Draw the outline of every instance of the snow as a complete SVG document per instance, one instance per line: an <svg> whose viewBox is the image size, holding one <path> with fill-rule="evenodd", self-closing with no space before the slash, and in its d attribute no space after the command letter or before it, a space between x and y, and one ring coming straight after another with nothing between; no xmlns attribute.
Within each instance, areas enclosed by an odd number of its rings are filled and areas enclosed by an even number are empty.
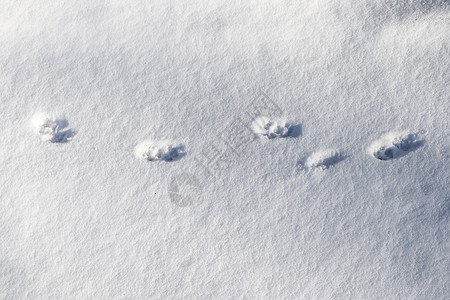
<svg viewBox="0 0 450 300"><path fill-rule="evenodd" d="M447 299L450 292L449 194L450 4L448 0L238 1L207 0L151 1L22 1L2 0L0 14L0 93L2 125L0 129L0 299L377 299Z"/></svg>

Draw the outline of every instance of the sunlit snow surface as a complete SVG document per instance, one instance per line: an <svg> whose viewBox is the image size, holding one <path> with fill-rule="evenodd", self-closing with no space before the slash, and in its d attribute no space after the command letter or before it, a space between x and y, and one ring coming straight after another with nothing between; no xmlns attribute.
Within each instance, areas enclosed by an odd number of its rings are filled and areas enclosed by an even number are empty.
<svg viewBox="0 0 450 300"><path fill-rule="evenodd" d="M445 0L245 1L47 1L0 1L0 117L0 299L449 299L450 229L449 117L450 113L450 2Z"/></svg>

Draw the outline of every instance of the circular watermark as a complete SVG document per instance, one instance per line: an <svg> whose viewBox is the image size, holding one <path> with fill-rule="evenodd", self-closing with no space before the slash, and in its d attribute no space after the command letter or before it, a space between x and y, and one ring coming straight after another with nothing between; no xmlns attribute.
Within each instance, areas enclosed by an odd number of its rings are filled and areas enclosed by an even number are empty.
<svg viewBox="0 0 450 300"><path fill-rule="evenodd" d="M202 189L200 181L195 175L188 173L182 173L171 176L171 177L168 183L168 193L172 203L178 206L182 207L186 207L191 205L195 202L199 200L202 192Z"/></svg>

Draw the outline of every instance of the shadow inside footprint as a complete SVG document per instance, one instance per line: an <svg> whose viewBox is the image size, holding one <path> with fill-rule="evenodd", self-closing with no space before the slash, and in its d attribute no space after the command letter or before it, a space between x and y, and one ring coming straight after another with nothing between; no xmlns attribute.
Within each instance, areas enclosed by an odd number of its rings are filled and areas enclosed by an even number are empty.
<svg viewBox="0 0 450 300"><path fill-rule="evenodd" d="M40 114L38 114L34 117L33 122L38 134L40 135L42 139L52 143L65 143L69 141L74 137L76 133L73 129L67 128L69 126L69 122L65 119L56 119Z"/></svg>
<svg viewBox="0 0 450 300"><path fill-rule="evenodd" d="M346 158L345 156L337 152L334 155L327 157L323 159L318 166L319 167L323 169L326 169L342 161Z"/></svg>
<svg viewBox="0 0 450 300"><path fill-rule="evenodd" d="M76 133L75 131L71 129L67 129L67 130L55 132L55 133L50 140L50 142L55 143L65 143L69 141L74 137Z"/></svg>
<svg viewBox="0 0 450 300"><path fill-rule="evenodd" d="M406 155L411 152L416 150L423 146L425 142L422 140L417 140L417 134L409 134L403 137L397 137L393 139L391 145L385 145L381 147L377 150L373 152L374 157L378 159L383 161L400 158Z"/></svg>
<svg viewBox="0 0 450 300"><path fill-rule="evenodd" d="M295 137L301 136L302 132L302 128L301 124L291 125L291 124L281 120L273 120L268 117L261 116L257 118L252 122L252 130L257 136L261 136L265 137L269 139Z"/></svg>
<svg viewBox="0 0 450 300"><path fill-rule="evenodd" d="M63 119L58 119L54 122L56 126L55 128L52 136L50 140L50 142L55 143L65 143L69 141L75 136L76 132L72 129L64 129L69 126L69 122L67 120Z"/></svg>
<svg viewBox="0 0 450 300"><path fill-rule="evenodd" d="M175 161L180 159L186 155L186 153L184 145L174 145L165 141L155 141L147 140L137 145L135 149L135 153L136 157L149 161L163 161L168 162Z"/></svg>
<svg viewBox="0 0 450 300"><path fill-rule="evenodd" d="M301 124L297 124L299 125L293 125L289 127L287 135L289 137L294 137L292 138L298 137L302 135L302 128Z"/></svg>
<svg viewBox="0 0 450 300"><path fill-rule="evenodd" d="M331 150L320 150L315 152L311 154L307 157L298 161L297 164L297 168L303 170L325 170L333 166L346 159L348 157L339 151Z"/></svg>
<svg viewBox="0 0 450 300"><path fill-rule="evenodd" d="M417 140L417 135L415 134L407 134L409 135L403 138L399 138L394 140L394 146L405 152L409 152L414 151L423 146L425 141L421 140Z"/></svg>
<svg viewBox="0 0 450 300"><path fill-rule="evenodd" d="M179 146L169 148L169 151L162 156L161 159L167 162L174 161L180 159L184 156L186 155L185 148L183 145L179 145Z"/></svg>

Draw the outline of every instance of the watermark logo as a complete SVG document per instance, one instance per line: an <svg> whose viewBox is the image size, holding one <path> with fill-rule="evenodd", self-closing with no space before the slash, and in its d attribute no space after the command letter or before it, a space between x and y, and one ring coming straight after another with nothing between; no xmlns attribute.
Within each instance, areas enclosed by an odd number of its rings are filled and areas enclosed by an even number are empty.
<svg viewBox="0 0 450 300"><path fill-rule="evenodd" d="M202 150L193 159L197 167L208 180L202 181L196 175L189 173L183 173L172 176L169 181L168 188L168 193L170 198L173 203L181 207L189 206L195 203L200 197L203 189L201 188L206 186L207 182L216 181L221 172L229 168L239 157L242 149L251 143L257 138L251 127L251 123L257 116L279 116L283 113L280 107L263 92L260 92L252 103L242 110L241 114L232 119L223 130L218 133L216 140L205 142L202 146Z"/></svg>
<svg viewBox="0 0 450 300"><path fill-rule="evenodd" d="M169 181L168 186L168 194L171 200L171 202L178 206L182 207L186 207L191 205L200 198L202 190L201 184L199 179L195 175L188 173L180 173L172 176Z"/></svg>

